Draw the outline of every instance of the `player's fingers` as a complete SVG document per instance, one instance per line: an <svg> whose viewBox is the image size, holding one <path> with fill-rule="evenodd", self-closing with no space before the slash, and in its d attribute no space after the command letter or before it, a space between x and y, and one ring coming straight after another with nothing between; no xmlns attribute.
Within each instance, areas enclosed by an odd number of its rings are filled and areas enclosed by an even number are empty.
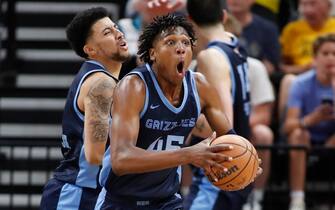
<svg viewBox="0 0 335 210"><path fill-rule="evenodd" d="M216 178L219 178L222 173L224 173L228 171L228 168L227 168L221 163L213 161L211 164L211 168L213 172L214 171L215 174L219 176L219 177Z"/></svg>
<svg viewBox="0 0 335 210"><path fill-rule="evenodd" d="M256 177L260 176L263 172L263 169L260 167L259 166L256 173Z"/></svg>
<svg viewBox="0 0 335 210"><path fill-rule="evenodd" d="M231 145L214 145L216 146L212 146L210 149L211 151L216 153L219 152L224 151L228 151L233 149L233 146Z"/></svg>
<svg viewBox="0 0 335 210"><path fill-rule="evenodd" d="M211 171L211 166L210 166L205 170L206 172L206 174L210 181L217 182L218 180L218 179L214 172L213 171L212 169Z"/></svg>
<svg viewBox="0 0 335 210"><path fill-rule="evenodd" d="M161 5L159 1L157 0L152 0L147 3L147 7L150 8L159 7Z"/></svg>
<svg viewBox="0 0 335 210"><path fill-rule="evenodd" d="M262 161L259 157L258 159L259 165L263 164L262 163Z"/></svg>
<svg viewBox="0 0 335 210"><path fill-rule="evenodd" d="M216 138L216 134L215 130L209 138L208 138L210 143Z"/></svg>
<svg viewBox="0 0 335 210"><path fill-rule="evenodd" d="M207 138L204 140L203 139L203 143L204 143L209 146L210 146L211 142L216 138L216 132L214 131L211 136Z"/></svg>
<svg viewBox="0 0 335 210"><path fill-rule="evenodd" d="M218 163L220 164L227 161L232 161L233 159L234 158L228 155L225 155L221 153L214 153L216 154L212 154L212 160L213 160Z"/></svg>
<svg viewBox="0 0 335 210"><path fill-rule="evenodd" d="M180 7L181 7L183 3L180 1L170 1L170 3L168 3L167 8L171 10L176 10Z"/></svg>

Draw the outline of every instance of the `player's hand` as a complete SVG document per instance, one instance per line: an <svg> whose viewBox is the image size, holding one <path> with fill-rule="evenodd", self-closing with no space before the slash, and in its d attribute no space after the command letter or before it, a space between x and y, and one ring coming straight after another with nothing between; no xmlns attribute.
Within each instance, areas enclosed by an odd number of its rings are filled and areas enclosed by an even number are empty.
<svg viewBox="0 0 335 210"><path fill-rule="evenodd" d="M149 0L147 3L147 8L150 13L160 15L171 13L185 6L186 2L185 0Z"/></svg>
<svg viewBox="0 0 335 210"><path fill-rule="evenodd" d="M230 157L226 155L224 155L224 151L231 150L233 146L225 145L220 145L210 146L210 142L214 140L216 137L216 132L212 132L214 133L208 138L193 146L192 147L192 155L190 160L192 165L203 168L210 178L214 180L218 180L219 174L222 174L222 172L229 170L222 165L223 162L232 160L232 157Z"/></svg>
<svg viewBox="0 0 335 210"><path fill-rule="evenodd" d="M259 165L258 169L257 170L255 179L254 178L251 182L255 182L253 181L258 177L263 173L263 170L260 166L262 164L262 160L260 159L258 159Z"/></svg>

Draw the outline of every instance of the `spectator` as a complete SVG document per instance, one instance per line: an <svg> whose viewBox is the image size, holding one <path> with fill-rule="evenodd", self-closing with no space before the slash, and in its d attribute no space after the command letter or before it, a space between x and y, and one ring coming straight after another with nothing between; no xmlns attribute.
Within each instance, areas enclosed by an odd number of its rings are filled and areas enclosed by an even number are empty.
<svg viewBox="0 0 335 210"><path fill-rule="evenodd" d="M255 145L272 145L273 143L274 136L273 132L270 127L272 113L272 109L274 101L274 95L272 86L268 76L266 72L265 66L259 60L249 57L248 56L249 73L250 91L251 107L252 107L249 121L251 130L251 136L250 141ZM252 192L249 196L248 201L243 207L243 210L261 210L262 206L261 204L263 200L264 194L264 189L266 185L268 177L270 172L271 154L269 150L257 150L259 157L262 161L263 174L256 179L254 184L254 188Z"/></svg>
<svg viewBox="0 0 335 210"><path fill-rule="evenodd" d="M255 0L255 4L252 6L252 10L254 13L274 22L277 24L280 30L290 21L291 21L296 18L297 14L297 0Z"/></svg>
<svg viewBox="0 0 335 210"><path fill-rule="evenodd" d="M249 56L256 58L262 61L266 67L269 74L272 74L277 68L279 63L280 55L280 46L278 40L279 34L275 24L251 12L251 7L255 0L227 0L229 10L236 19L241 23L242 27L242 32L240 38L241 45L245 47L247 51Z"/></svg>
<svg viewBox="0 0 335 210"><path fill-rule="evenodd" d="M335 18L330 17L331 3L332 0L299 0L299 9L302 15L301 19L290 23L284 28L280 38L282 49L282 63L281 68L283 72L287 73L281 81L279 90L278 113L279 119L283 121L286 114L286 105L290 87L294 79L296 74L302 73L312 68L312 60L313 56L312 43L318 36L332 32L335 32Z"/></svg>
<svg viewBox="0 0 335 210"><path fill-rule="evenodd" d="M288 111L286 117L284 129L288 137L288 143L291 145L304 145L309 148L313 145L324 145L327 147L335 147L335 113L332 104L334 97L334 90L335 86L332 87L332 70L334 79L335 59L335 34L328 35L319 37L313 44L314 62L314 68L307 72L296 77L292 84L288 101ZM306 169L306 155L305 151L290 151L290 179L291 195L290 210L305 210L304 193L304 188Z"/></svg>
<svg viewBox="0 0 335 210"><path fill-rule="evenodd" d="M335 32L335 18L330 17L331 4L331 0L299 0L299 11L301 12L302 18L296 21L294 21L285 26L282 32L280 39L282 50L282 63L281 68L283 72L288 73L298 74L310 69L312 64L312 44L315 39L320 35L332 32Z"/></svg>

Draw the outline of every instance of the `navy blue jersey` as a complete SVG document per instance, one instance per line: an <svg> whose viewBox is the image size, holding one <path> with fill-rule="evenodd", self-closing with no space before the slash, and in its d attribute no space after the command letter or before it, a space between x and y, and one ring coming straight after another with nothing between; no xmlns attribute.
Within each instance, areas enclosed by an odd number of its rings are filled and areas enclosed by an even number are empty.
<svg viewBox="0 0 335 210"><path fill-rule="evenodd" d="M62 128L63 132L62 137L62 153L64 158L55 171L54 176L55 178L64 182L76 185L83 187L94 188L98 187L98 175L100 170L99 166L89 164L86 160L84 153L84 149L83 145L84 141L84 113L78 108L77 101L81 86L87 77L94 73L99 72L105 73L116 81L118 81L111 74L107 72L102 65L95 61L85 61L82 66L71 85L68 93L63 116Z"/></svg>
<svg viewBox="0 0 335 210"><path fill-rule="evenodd" d="M142 79L146 86L146 95L144 107L140 115L140 128L136 146L146 150L154 151L173 150L181 148L184 144L185 140L195 125L197 119L201 111L199 98L194 78L194 73L187 70L183 83L184 95L180 107L175 107L169 102L164 95L153 72L148 64L146 65L133 70L129 75L136 75ZM126 196L134 199L159 200L170 197L176 194L180 186L181 172L181 168L177 167L153 172L120 176L116 176L111 169L110 150L108 148L104 158L102 171L100 175L100 182L107 192L114 196Z"/></svg>
<svg viewBox="0 0 335 210"><path fill-rule="evenodd" d="M237 134L249 139L250 135L249 119L250 111L250 98L249 94L250 90L248 78L248 67L247 63L246 54L244 50L238 45L238 41L236 38L232 38L232 42L230 43L215 41L208 44L207 48L213 48L218 50L227 57L227 61L230 62L230 72L232 88L233 106L233 115L234 123L233 127Z"/></svg>
<svg viewBox="0 0 335 210"><path fill-rule="evenodd" d="M208 44L207 48L212 48L216 49L224 55L230 63L231 92L233 100L233 117L234 123L233 127L237 134L249 139L250 134L249 119L250 108L249 95L248 69L245 51L238 45L238 41L236 38L232 38L232 42L228 43L216 41ZM194 176L189 195L187 197L184 201L184 210L200 210L204 209L204 205L208 210L230 209L233 210L241 209L251 189L250 186L242 190L232 192L222 191L211 183L204 174L204 170L192 166ZM198 143L202 138L194 138L191 144Z"/></svg>

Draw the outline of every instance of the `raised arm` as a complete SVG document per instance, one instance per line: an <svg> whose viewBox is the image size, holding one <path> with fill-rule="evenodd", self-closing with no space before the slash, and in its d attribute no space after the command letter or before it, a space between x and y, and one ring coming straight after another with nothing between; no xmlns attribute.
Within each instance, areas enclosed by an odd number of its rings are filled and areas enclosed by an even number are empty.
<svg viewBox="0 0 335 210"><path fill-rule="evenodd" d="M116 84L114 80L103 73L96 73L86 79L80 91L80 94L78 98L78 104L81 109L85 111L84 132L84 146L85 156L87 161L92 164L101 164L108 136L109 128L109 119L113 94L113 90Z"/></svg>
<svg viewBox="0 0 335 210"><path fill-rule="evenodd" d="M216 152L228 149L227 147L209 147L209 141L216 137L214 136L192 147L166 151L148 151L136 146L139 131L140 115L144 105L146 92L145 85L141 79L138 76L134 75L125 77L118 85L115 92L112 109L112 114L113 120L111 130L111 153L112 169L116 175L121 175L135 173L140 173L156 171L174 167L181 165L190 163L203 168L208 168L212 165L222 168L222 166L216 162L226 161L227 157Z"/></svg>

